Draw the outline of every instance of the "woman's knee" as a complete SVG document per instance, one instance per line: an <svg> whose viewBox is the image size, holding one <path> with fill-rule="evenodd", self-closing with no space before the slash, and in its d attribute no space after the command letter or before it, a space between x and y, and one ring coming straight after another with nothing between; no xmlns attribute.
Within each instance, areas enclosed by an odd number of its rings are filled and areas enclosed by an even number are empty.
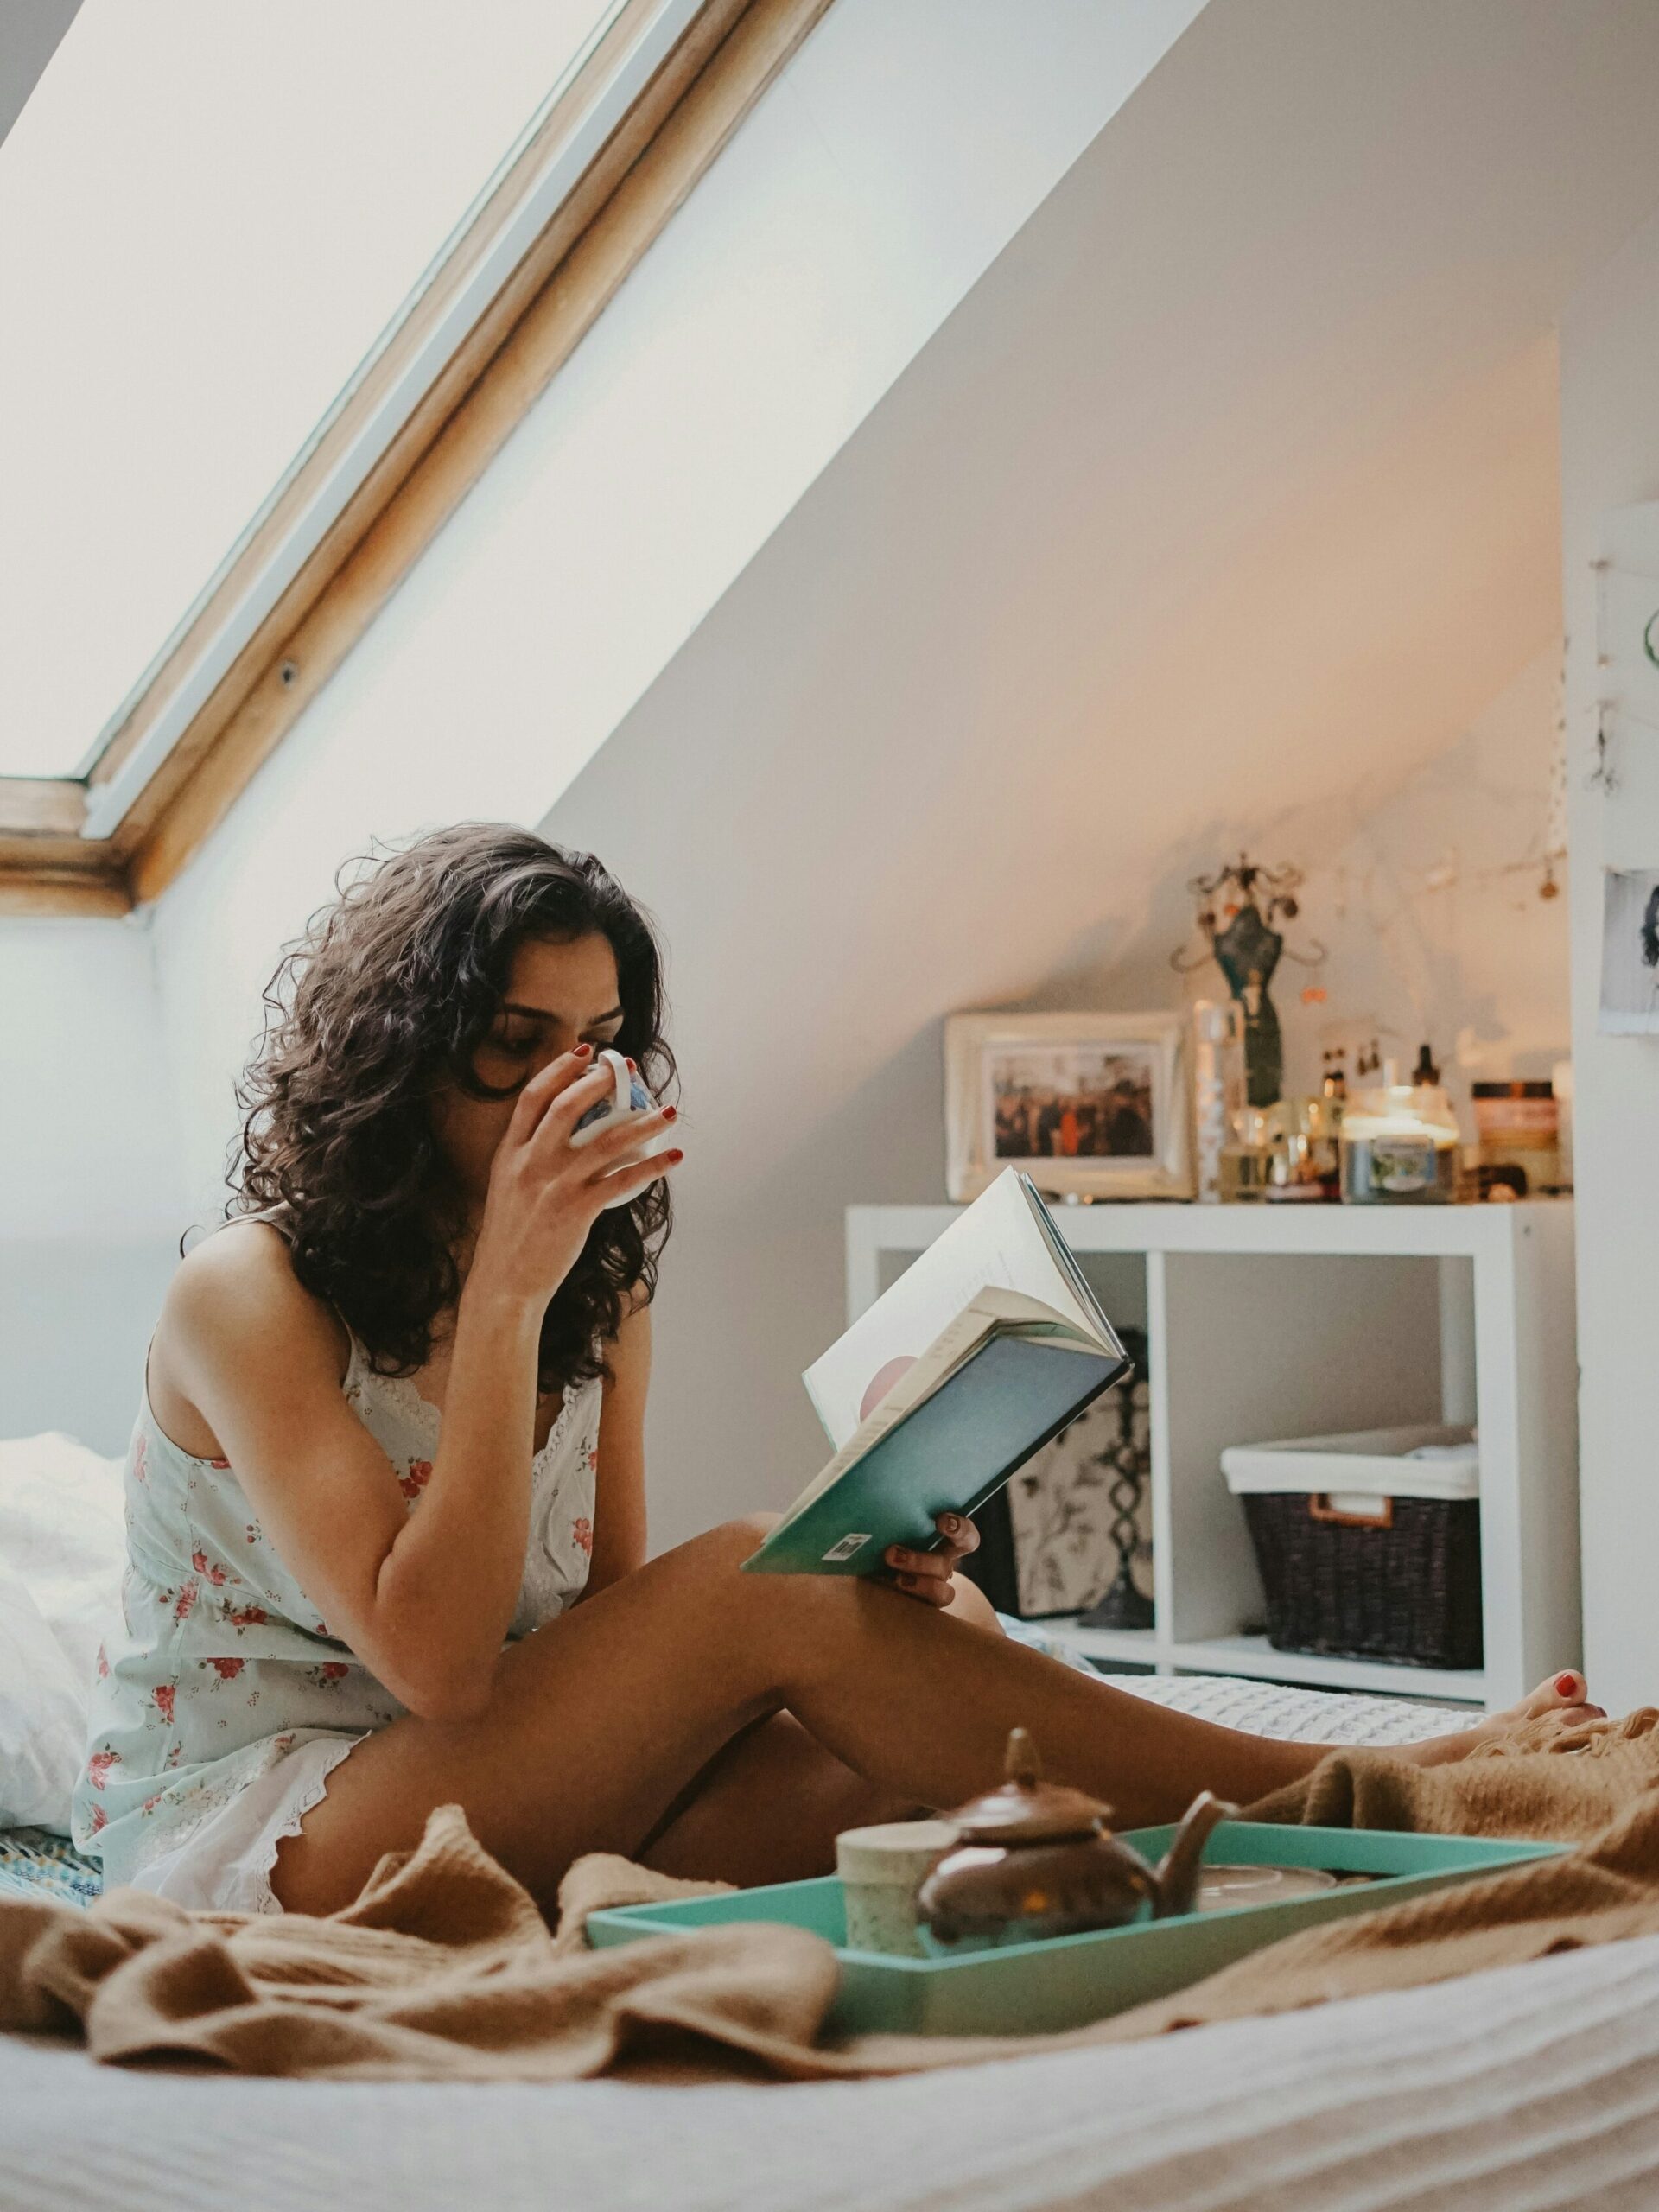
<svg viewBox="0 0 1659 2212"><path fill-rule="evenodd" d="M764 1541L779 1516L754 1513L720 1522L656 1557L644 1572L654 1579L702 1589L729 1585ZM767 1577L743 1578L751 1593L763 1587Z"/></svg>
<svg viewBox="0 0 1659 2212"><path fill-rule="evenodd" d="M985 1593L964 1575L958 1573L952 1577L953 1599L948 1616L1000 1635L1004 1633L1000 1618Z"/></svg>
<svg viewBox="0 0 1659 2212"><path fill-rule="evenodd" d="M758 1512L735 1517L714 1527L698 1542L716 1553L726 1562L739 1567L755 1553L782 1517L776 1514Z"/></svg>

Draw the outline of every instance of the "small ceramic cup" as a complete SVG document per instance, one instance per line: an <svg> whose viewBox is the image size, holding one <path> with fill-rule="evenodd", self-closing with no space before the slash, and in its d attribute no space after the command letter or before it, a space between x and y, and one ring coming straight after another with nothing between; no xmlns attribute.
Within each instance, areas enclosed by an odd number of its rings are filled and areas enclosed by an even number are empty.
<svg viewBox="0 0 1659 2212"><path fill-rule="evenodd" d="M836 1863L844 1893L848 1948L890 1955L918 1957L931 1955L918 1929L917 1893L935 1862L958 1840L954 1824L937 1819L869 1826L843 1832L836 1838Z"/></svg>
<svg viewBox="0 0 1659 2212"><path fill-rule="evenodd" d="M599 1137L614 1120L650 1111L656 1103L648 1090L631 1071L624 1054L607 1047L598 1054L593 1073L607 1065L612 1074L613 1091L579 1117L569 1141L571 1149L581 1149ZM665 1151L680 1141L673 1128L663 1128L652 1135L639 1148L614 1164L629 1165ZM635 1196L616 1198L606 1203L608 1209L633 1205Z"/></svg>

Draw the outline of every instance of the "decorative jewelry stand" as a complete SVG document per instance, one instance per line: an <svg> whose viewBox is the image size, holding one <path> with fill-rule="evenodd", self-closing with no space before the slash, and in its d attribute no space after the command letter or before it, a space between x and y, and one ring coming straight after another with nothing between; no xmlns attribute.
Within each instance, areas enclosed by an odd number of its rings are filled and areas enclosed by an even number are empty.
<svg viewBox="0 0 1659 2212"><path fill-rule="evenodd" d="M1188 888L1198 902L1197 927L1204 949L1194 959L1183 945L1172 957L1172 965L1183 977L1212 960L1220 966L1232 995L1243 1008L1248 1103L1263 1109L1276 1103L1283 1091L1282 1045L1278 1015L1268 990L1281 957L1316 969L1326 957L1324 946L1316 944L1311 954L1293 950L1273 924L1277 918L1294 921L1300 910L1295 893L1304 880L1302 871L1288 863L1271 868L1241 854L1237 861L1225 863L1212 875L1192 878Z"/></svg>

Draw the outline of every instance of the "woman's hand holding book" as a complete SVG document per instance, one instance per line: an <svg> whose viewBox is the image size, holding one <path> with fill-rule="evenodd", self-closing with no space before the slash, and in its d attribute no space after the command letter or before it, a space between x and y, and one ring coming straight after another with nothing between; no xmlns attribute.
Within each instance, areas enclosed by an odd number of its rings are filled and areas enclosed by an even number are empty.
<svg viewBox="0 0 1659 2212"><path fill-rule="evenodd" d="M892 1570L893 1585L905 1594L943 1609L950 1606L955 1596L952 1579L958 1564L979 1548L980 1537L973 1522L960 1514L947 1511L936 1516L936 1525L944 1541L940 1548L923 1552L893 1544L884 1554L885 1564Z"/></svg>

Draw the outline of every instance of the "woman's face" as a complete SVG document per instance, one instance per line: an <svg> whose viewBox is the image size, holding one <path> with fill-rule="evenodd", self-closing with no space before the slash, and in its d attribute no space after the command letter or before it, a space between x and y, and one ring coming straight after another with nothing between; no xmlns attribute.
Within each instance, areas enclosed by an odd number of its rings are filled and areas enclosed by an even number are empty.
<svg viewBox="0 0 1659 2212"><path fill-rule="evenodd" d="M606 936L595 931L569 941L526 940L515 951L501 1005L473 1065L480 1081L498 1090L513 1085L513 1096L478 1099L449 1084L434 1097L433 1127L468 1200L481 1202L486 1192L492 1162L513 1114L518 1090L546 1065L585 1041L597 1051L614 1042L623 1020L614 952Z"/></svg>

